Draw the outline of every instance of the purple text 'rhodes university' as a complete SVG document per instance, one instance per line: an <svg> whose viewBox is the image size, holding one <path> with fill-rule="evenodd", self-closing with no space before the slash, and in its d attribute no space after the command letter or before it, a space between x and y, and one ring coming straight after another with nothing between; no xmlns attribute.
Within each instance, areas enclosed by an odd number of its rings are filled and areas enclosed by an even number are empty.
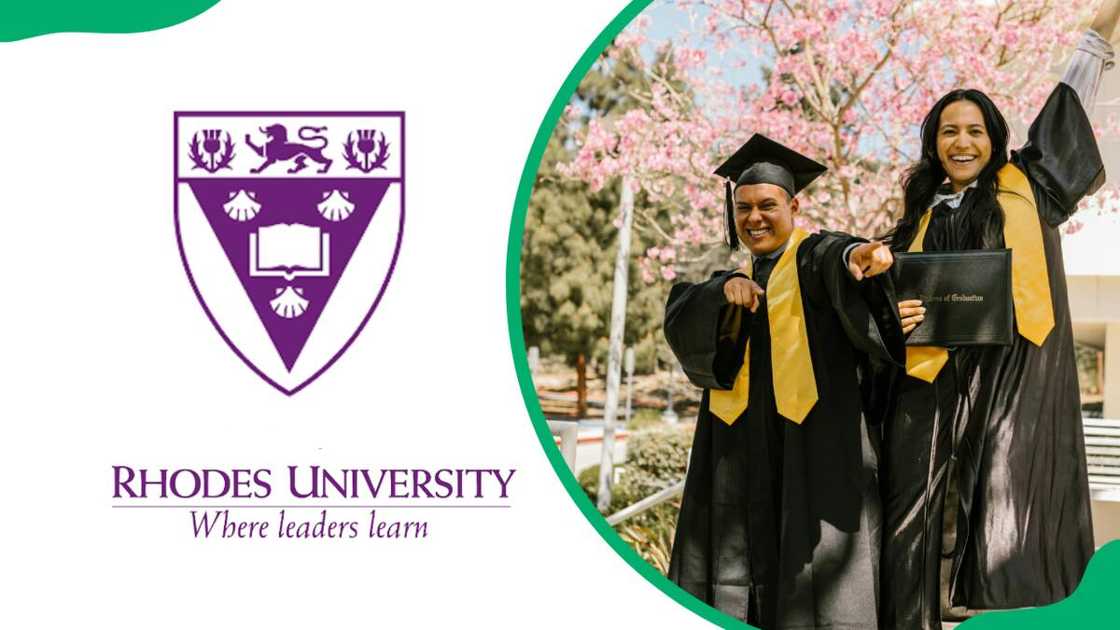
<svg viewBox="0 0 1120 630"><path fill-rule="evenodd" d="M205 314L235 354L264 380L286 394L294 394L325 372L355 340L378 304L391 277L399 253L404 221L404 114L400 112L176 112L174 119L174 193L176 230L184 268Z"/></svg>

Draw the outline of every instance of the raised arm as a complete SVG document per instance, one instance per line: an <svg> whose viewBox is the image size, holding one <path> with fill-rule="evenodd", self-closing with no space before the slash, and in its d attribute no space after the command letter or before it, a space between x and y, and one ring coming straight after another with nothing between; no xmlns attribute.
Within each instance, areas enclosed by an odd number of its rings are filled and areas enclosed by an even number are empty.
<svg viewBox="0 0 1120 630"><path fill-rule="evenodd" d="M856 349L882 362L900 364L904 361L904 342L890 278L885 272L893 261L888 248L881 245L866 243L845 234L822 232L811 248L799 256L801 278L812 278L813 293L836 313L849 340Z"/></svg>
<svg viewBox="0 0 1120 630"><path fill-rule="evenodd" d="M1090 24L1078 45L1069 62L1062 81L1076 92L1086 112L1091 112L1094 106L1099 86L1103 73L1114 65L1114 52L1110 42L1114 35L1120 13L1120 0L1105 0Z"/></svg>
<svg viewBox="0 0 1120 630"><path fill-rule="evenodd" d="M1104 0L1090 24L1090 28L1097 33L1107 41L1111 42L1113 38L1118 21L1120 21L1120 0Z"/></svg>
<svg viewBox="0 0 1120 630"><path fill-rule="evenodd" d="M1093 109L1103 73L1113 66L1114 51L1108 40L1117 35L1117 22L1120 18L1120 0L1104 0L1072 56L1062 79L1030 127L1027 144L1013 153L1012 160L1027 173L1034 189L1040 215L1050 226L1058 226L1069 218L1082 198L1097 191L1105 180L1104 166L1089 117Z"/></svg>

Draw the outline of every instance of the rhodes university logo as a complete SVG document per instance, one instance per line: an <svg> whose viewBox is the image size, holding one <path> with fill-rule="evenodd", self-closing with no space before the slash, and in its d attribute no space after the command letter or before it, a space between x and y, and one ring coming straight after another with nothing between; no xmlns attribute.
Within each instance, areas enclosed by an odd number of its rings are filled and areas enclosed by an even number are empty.
<svg viewBox="0 0 1120 630"><path fill-rule="evenodd" d="M404 220L404 114L398 112L179 112L174 115L174 216L181 257L190 282L206 315L230 348L263 379L289 396L300 390L328 369L356 338L372 314L388 285L400 249Z"/></svg>

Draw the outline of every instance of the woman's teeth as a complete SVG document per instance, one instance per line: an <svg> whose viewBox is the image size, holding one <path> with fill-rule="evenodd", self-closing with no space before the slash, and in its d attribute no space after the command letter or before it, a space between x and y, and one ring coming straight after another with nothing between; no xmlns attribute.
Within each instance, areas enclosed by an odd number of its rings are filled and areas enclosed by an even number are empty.
<svg viewBox="0 0 1120 630"><path fill-rule="evenodd" d="M951 156L951 160L958 163L965 163L973 161L975 158L975 156Z"/></svg>

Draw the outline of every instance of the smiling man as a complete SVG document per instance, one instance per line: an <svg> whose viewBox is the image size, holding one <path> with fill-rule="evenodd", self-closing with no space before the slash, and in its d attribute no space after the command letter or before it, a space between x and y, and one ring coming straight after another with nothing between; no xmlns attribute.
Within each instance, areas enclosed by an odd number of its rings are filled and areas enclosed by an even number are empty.
<svg viewBox="0 0 1120 630"><path fill-rule="evenodd" d="M678 284L672 288L665 316L665 336L691 381L704 389L668 577L708 604L760 628L876 628L879 510L873 425L884 415L887 395L878 376L904 360L903 336L885 271L894 261L886 247L837 233L808 234L793 225L800 210L796 194L825 171L825 167L757 133L715 173L728 179L726 209L729 241L734 250L741 240L751 252L751 261L740 269L716 273L707 282Z"/></svg>

